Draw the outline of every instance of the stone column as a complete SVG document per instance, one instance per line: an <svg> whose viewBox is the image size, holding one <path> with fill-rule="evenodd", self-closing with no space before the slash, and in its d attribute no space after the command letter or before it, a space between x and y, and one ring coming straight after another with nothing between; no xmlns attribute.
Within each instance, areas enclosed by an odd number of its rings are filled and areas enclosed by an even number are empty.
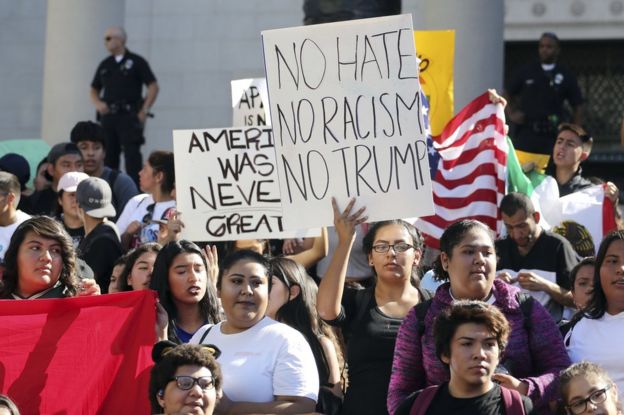
<svg viewBox="0 0 624 415"><path fill-rule="evenodd" d="M76 122L95 118L95 110L89 99L89 90L91 81L98 63L109 54L104 46L103 35L107 27L124 24L125 0L48 0L43 87L43 99L41 137L50 144L69 140L69 133Z"/></svg>
<svg viewBox="0 0 624 415"><path fill-rule="evenodd" d="M414 13L414 26L416 30L432 30L455 29L454 96L454 109L456 113L469 102L488 88L495 88L500 92L503 86L504 16L504 2L500 0L425 0L413 10L406 4L403 13Z"/></svg>

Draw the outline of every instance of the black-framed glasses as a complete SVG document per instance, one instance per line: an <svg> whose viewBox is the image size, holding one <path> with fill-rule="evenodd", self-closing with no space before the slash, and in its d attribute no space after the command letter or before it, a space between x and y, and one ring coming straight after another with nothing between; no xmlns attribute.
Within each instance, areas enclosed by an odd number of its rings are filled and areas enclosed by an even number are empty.
<svg viewBox="0 0 624 415"><path fill-rule="evenodd" d="M175 376L168 381L175 381L178 388L182 390L189 390L196 384L203 390L208 390L214 388L214 382L212 376L204 376L196 378L191 376Z"/></svg>
<svg viewBox="0 0 624 415"><path fill-rule="evenodd" d="M389 244L385 242L381 242L373 245L373 250L378 253L387 253L391 247L395 253L402 253L414 247L414 246L405 242L400 242L393 244Z"/></svg>
<svg viewBox="0 0 624 415"><path fill-rule="evenodd" d="M590 402L596 405L600 404L606 401L607 397L607 391L613 386L610 384L605 387L601 389L595 391L590 394L587 398L580 400L575 401L566 406L568 412L575 415L579 415L585 412L587 408L587 404Z"/></svg>
<svg viewBox="0 0 624 415"><path fill-rule="evenodd" d="M142 220L142 223L145 224L149 224L152 220L152 218L155 206L155 203L151 203L153 204L149 204L146 208L147 212L144 216Z"/></svg>

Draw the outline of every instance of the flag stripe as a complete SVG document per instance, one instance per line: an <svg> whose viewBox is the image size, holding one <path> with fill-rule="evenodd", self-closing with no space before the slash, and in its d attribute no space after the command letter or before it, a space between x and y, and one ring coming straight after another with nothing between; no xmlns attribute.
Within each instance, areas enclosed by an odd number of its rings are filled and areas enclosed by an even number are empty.
<svg viewBox="0 0 624 415"><path fill-rule="evenodd" d="M432 138L430 154L435 153L439 159L432 180L432 186L435 209L435 215L417 219L415 224L423 233L427 245L435 248L439 248L439 239L446 228L453 222L467 218L480 220L497 232L502 228L497 207L505 193L507 153L508 148L504 132L504 113L501 105L491 104L487 93L473 100L453 118L439 136Z"/></svg>

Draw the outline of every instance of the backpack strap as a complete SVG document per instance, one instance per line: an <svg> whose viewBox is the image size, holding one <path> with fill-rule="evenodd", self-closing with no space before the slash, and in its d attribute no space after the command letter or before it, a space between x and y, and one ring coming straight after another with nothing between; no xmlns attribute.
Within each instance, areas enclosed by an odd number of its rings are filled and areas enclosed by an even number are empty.
<svg viewBox="0 0 624 415"><path fill-rule="evenodd" d="M520 394L518 391L510 389L500 386L501 392L502 397L506 415L525 415L525 411L523 402Z"/></svg>
<svg viewBox="0 0 624 415"><path fill-rule="evenodd" d="M437 392L439 388L439 385L433 385L424 389L419 393L414 402L412 406L410 411L410 415L425 415L425 414Z"/></svg>
<svg viewBox="0 0 624 415"><path fill-rule="evenodd" d="M215 325L211 325L203 334L200 339L198 344L203 344L203 342L208 334L214 326Z"/></svg>
<svg viewBox="0 0 624 415"><path fill-rule="evenodd" d="M530 333L532 326L532 319L531 315L533 306L534 298L530 295L523 292L519 292L516 297L519 304L519 307L522 313L523 317L523 324L525 329L527 333Z"/></svg>
<svg viewBox="0 0 624 415"><path fill-rule="evenodd" d="M415 307L416 314L418 322L418 334L420 338L424 335L425 331L425 319L428 311L432 303L432 299L428 299L428 300L418 303Z"/></svg>

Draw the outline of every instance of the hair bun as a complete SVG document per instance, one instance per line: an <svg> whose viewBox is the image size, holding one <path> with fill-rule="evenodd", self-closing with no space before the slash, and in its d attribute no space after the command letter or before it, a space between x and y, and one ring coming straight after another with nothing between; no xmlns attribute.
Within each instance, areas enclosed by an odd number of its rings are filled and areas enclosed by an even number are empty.
<svg viewBox="0 0 624 415"><path fill-rule="evenodd" d="M177 347L177 344L169 340L158 341L153 347L152 354L152 360L157 363L173 348Z"/></svg>
<svg viewBox="0 0 624 415"><path fill-rule="evenodd" d="M205 350L209 352L214 358L214 359L218 359L222 352L221 351L216 345L212 344L203 344L199 346L203 347L202 348L202 350Z"/></svg>

